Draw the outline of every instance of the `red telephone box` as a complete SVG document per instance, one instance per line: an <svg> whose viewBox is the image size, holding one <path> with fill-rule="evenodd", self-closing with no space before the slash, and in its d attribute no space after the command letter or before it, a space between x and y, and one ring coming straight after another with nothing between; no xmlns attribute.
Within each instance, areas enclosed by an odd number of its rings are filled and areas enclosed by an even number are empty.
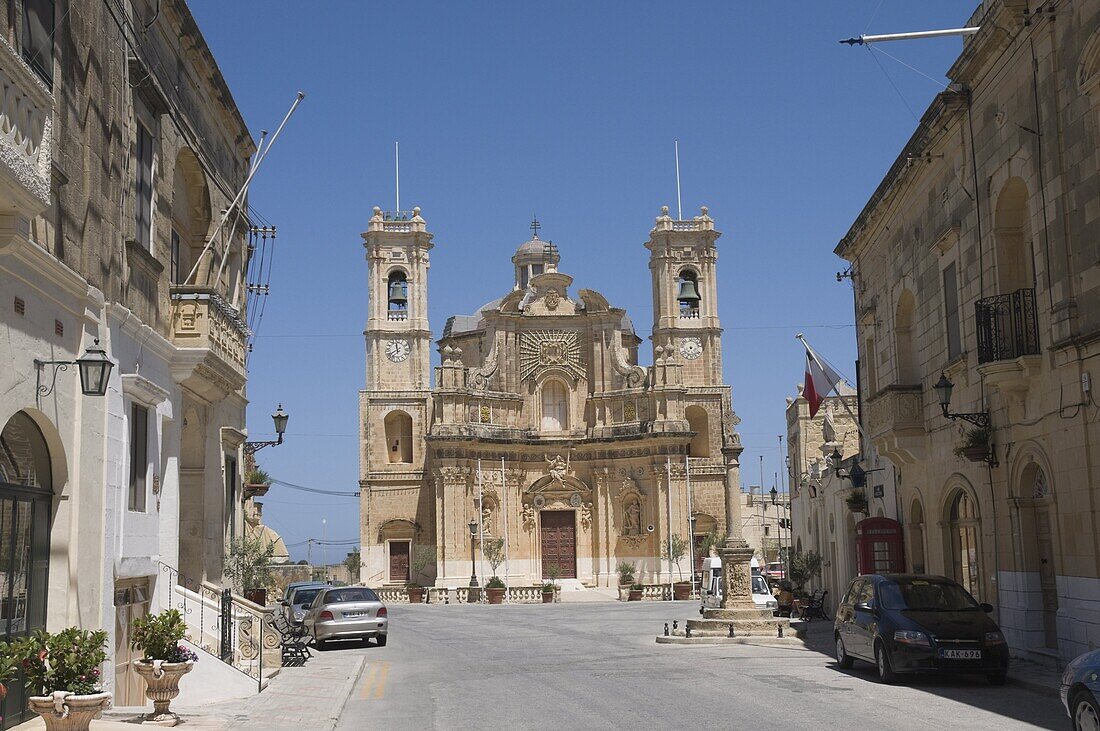
<svg viewBox="0 0 1100 731"><path fill-rule="evenodd" d="M880 573L903 573L905 570L903 538L901 525L895 520L883 517L871 517L863 520L856 525L856 545L859 574Z"/></svg>

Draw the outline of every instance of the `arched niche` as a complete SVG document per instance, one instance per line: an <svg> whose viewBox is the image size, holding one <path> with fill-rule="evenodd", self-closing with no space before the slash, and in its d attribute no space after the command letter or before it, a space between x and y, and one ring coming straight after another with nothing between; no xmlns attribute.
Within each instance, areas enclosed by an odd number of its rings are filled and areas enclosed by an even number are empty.
<svg viewBox="0 0 1100 731"><path fill-rule="evenodd" d="M685 408L685 417L689 423L689 428L694 434L689 445L689 456L694 457L709 457L711 452L709 430L709 417L706 411L700 406L692 405Z"/></svg>
<svg viewBox="0 0 1100 731"><path fill-rule="evenodd" d="M183 284L199 256L206 241L211 224L211 208L208 185L200 163L192 150L184 146L177 155L173 171L173 188L170 244L172 249L170 253L171 258L170 275L172 284ZM198 272L197 282L203 282L209 268L210 258Z"/></svg>
<svg viewBox="0 0 1100 731"><path fill-rule="evenodd" d="M570 426L570 390L560 378L548 378L543 380L539 388L540 420L540 430L544 432L561 432L569 430Z"/></svg>
<svg viewBox="0 0 1100 731"><path fill-rule="evenodd" d="M915 322L915 313L916 305L914 295L907 289L903 289L898 299L895 315L895 325L894 329L897 370L897 383L903 385L915 385L920 383L920 373L918 359L918 351Z"/></svg>
<svg viewBox="0 0 1100 731"><path fill-rule="evenodd" d="M393 410L386 415L384 421L384 427L386 438L387 462L391 464L411 464L413 460L413 425L412 418L407 412L400 410Z"/></svg>
<svg viewBox="0 0 1100 731"><path fill-rule="evenodd" d="M1006 294L1035 286L1035 273L1029 207L1029 193L1026 183L1019 177L1011 177L1002 187L996 201L994 220L994 229L998 290L998 294Z"/></svg>

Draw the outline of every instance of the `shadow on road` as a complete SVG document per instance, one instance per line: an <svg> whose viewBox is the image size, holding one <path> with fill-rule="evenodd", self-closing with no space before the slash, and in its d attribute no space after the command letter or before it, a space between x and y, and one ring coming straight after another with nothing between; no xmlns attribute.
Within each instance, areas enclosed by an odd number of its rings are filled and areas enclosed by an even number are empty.
<svg viewBox="0 0 1100 731"><path fill-rule="evenodd" d="M1005 686L992 686L983 675L930 675L914 674L910 675L900 675L894 684L929 693L1025 723L1048 729L1062 729L1067 727L1069 718L1039 712L1021 693L1025 693L1058 704L1058 710L1062 710L1059 702L1012 685L1011 681ZM805 625L805 647L829 659L828 667L836 673L862 679L871 684L878 684L877 675L873 664L857 661L852 669L842 669L835 663L835 648L832 622L815 621Z"/></svg>
<svg viewBox="0 0 1100 731"><path fill-rule="evenodd" d="M326 652L373 647L377 647L377 643L368 638L360 639L348 639L328 640L320 644L315 641L309 642L309 647L313 650L321 652Z"/></svg>

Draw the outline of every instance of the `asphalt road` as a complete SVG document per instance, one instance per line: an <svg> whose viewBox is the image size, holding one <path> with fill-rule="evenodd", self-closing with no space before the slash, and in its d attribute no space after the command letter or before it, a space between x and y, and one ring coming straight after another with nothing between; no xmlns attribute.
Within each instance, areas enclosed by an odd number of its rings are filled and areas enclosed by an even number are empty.
<svg viewBox="0 0 1100 731"><path fill-rule="evenodd" d="M861 730L951 728L965 729L1068 728L1068 721L1057 699L1012 686L992 687L982 678L915 678L891 687L877 683L871 667L858 662L852 671L839 670L833 661L828 627L820 623L811 634L811 649L746 646L659 646L653 640L666 620L687 618L697 607L691 602L618 603L492 606L391 605L388 647L355 643L326 650L326 663L332 654L363 655L366 662L336 726L340 729L515 729L555 727L563 729L648 728L818 729L848 727Z"/></svg>

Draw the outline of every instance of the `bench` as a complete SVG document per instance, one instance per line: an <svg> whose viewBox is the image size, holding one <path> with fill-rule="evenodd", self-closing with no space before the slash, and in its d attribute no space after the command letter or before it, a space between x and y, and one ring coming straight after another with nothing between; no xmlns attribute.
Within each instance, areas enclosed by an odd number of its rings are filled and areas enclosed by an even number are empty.
<svg viewBox="0 0 1100 731"><path fill-rule="evenodd" d="M826 620L830 619L825 610L824 601L829 591L822 589L818 589L812 594L809 600L801 605L799 613L799 619L803 621L811 621L815 618Z"/></svg>
<svg viewBox="0 0 1100 731"><path fill-rule="evenodd" d="M304 665L311 655L307 645L308 640L304 625L293 626L281 612L275 615L271 623L272 628L280 634L281 660L283 666L291 667Z"/></svg>

